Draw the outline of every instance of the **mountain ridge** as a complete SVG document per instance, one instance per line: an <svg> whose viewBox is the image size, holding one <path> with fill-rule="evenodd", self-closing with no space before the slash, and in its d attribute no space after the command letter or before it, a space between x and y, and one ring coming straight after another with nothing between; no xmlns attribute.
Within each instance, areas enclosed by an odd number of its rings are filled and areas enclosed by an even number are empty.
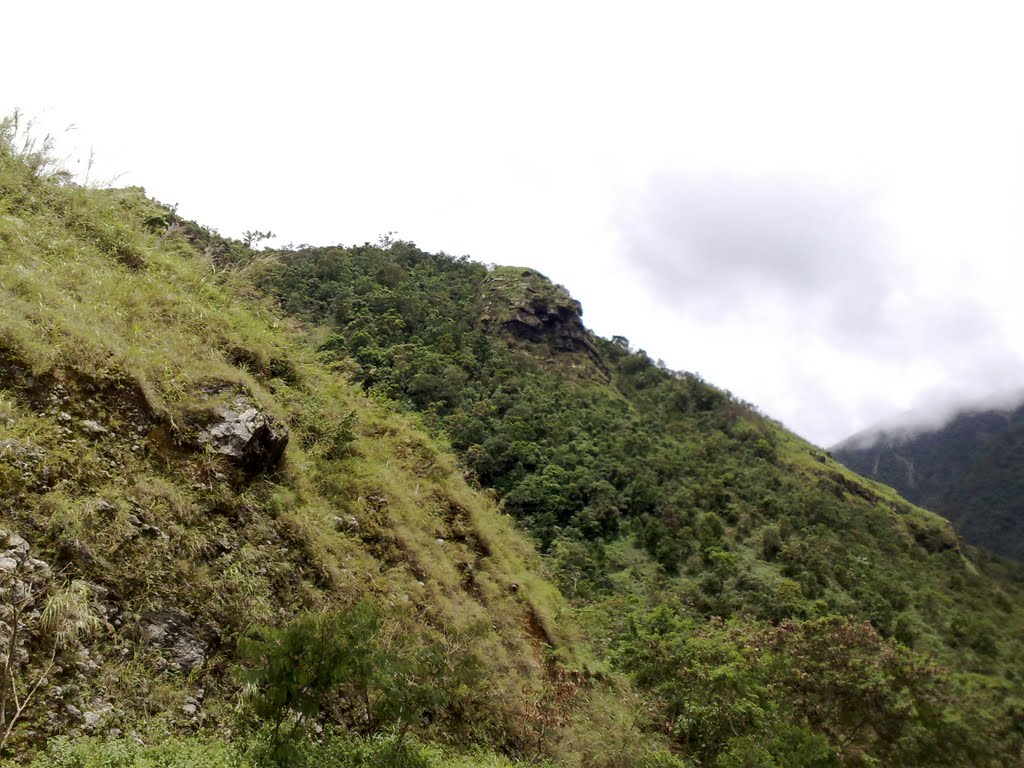
<svg viewBox="0 0 1024 768"><path fill-rule="evenodd" d="M518 324L503 328L504 335L484 334L479 301L489 273L468 260L423 252L410 242L300 249L256 258L247 272L289 312L310 323L327 325L325 350L356 362L351 376L365 388L422 414L429 429L447 436L472 477L503 500L504 509L532 533L566 594L590 612L622 612L621 600L631 599L629 626L640 626L668 605L676 616L732 616L735 620L802 621L831 610L866 617L880 633L952 661L961 654L988 653L989 621L943 619L933 597L957 583L954 592L990 567L983 553L962 548L948 521L912 505L886 487L858 477L753 408L691 374L664 370L624 339L593 339L607 375L580 353L557 354L557 339L536 332L543 322L527 322L528 333L517 336ZM537 273L508 268L508 298L518 313L529 311L517 298L530 295L514 278L536 282ZM626 627L600 623L595 632L616 637L608 651L629 640ZM711 737L685 728L676 736L684 741ZM983 596L954 598L957 612ZM967 574L967 581L949 580L950 573Z"/></svg>
<svg viewBox="0 0 1024 768"><path fill-rule="evenodd" d="M896 431L877 429L841 442L831 449L834 456L855 471L891 485L907 498L946 517L968 541L1002 555L1019 560L1024 559L1024 496L1016 478L1021 467L1020 448L1024 426L1024 404L993 409L983 407L989 401L962 407L940 427Z"/></svg>
<svg viewBox="0 0 1024 768"><path fill-rule="evenodd" d="M234 676L247 663L240 644L258 630L267 654L310 614L348 622L365 600L378 617L372 640L381 664L422 657L433 682L404 690L423 710L407 711L393 686L427 677L424 669L368 680L362 711L337 692L315 704L332 741L301 741L288 764L320 764L332 749L347 759L422 765L466 761L480 748L520 757L588 763L608 737L630 754L669 757L649 728L631 735L610 700L631 700L628 682L602 675L564 600L544 576L537 553L485 493L469 487L444 443L423 433L414 419L368 398L323 360L298 327L260 301L225 265L252 250L180 221L137 189L92 191L47 176L0 141L0 528L0 634L16 647L0 675L3 749L17 764L54 765L165 765L189 753L189 765L219 765L233 732L242 750L232 759L263 766L261 744L288 747L262 730L255 706ZM309 712L284 710L285 723L301 734ZM430 756L405 731L452 750Z"/></svg>

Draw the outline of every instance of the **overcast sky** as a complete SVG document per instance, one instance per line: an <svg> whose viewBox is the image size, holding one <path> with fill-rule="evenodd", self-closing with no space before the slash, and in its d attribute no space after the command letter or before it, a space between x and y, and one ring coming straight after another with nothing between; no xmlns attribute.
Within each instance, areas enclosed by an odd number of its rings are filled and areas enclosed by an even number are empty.
<svg viewBox="0 0 1024 768"><path fill-rule="evenodd" d="M96 154L90 180L139 185L188 216L235 237L247 229L272 229L281 243L357 244L391 231L424 247L495 263L532 266L565 285L585 306L585 321L602 336L623 335L673 368L696 371L823 446L904 411L1024 386L1024 216L1024 9L1016 2L523 2L174 2L37 2L5 6L0 111L21 110L55 133L72 169L84 174L90 147Z"/></svg>

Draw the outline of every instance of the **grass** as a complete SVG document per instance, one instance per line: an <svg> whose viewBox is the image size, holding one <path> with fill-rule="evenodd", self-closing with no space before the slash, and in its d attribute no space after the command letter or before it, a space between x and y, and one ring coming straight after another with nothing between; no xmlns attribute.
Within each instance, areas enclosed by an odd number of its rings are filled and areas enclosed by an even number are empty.
<svg viewBox="0 0 1024 768"><path fill-rule="evenodd" d="M28 764L28 768L269 768L274 764L261 758L258 747L244 746L211 737L164 736L151 743L141 743L127 738L109 739L88 738L75 740L56 739L44 753ZM297 768L344 765L354 768L472 768L547 768L551 763L518 761L484 750L456 751L412 743L397 748L392 737L363 740L332 733L294 756L291 764ZM13 767L13 763L0 763L1 768Z"/></svg>

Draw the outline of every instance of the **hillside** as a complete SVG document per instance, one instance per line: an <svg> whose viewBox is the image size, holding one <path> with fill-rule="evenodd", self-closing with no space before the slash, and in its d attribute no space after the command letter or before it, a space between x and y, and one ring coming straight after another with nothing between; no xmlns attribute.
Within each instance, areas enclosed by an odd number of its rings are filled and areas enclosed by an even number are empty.
<svg viewBox="0 0 1024 768"><path fill-rule="evenodd" d="M850 438L831 449L836 459L862 475L876 479L898 490L904 497L949 519L966 541L1004 556L1024 562L1024 405L1008 409L966 408L940 427L909 430L874 430Z"/></svg>
<svg viewBox="0 0 1024 768"><path fill-rule="evenodd" d="M221 765L229 757L258 765L269 748L304 746L310 766L341 758L399 765L491 764L487 752L572 765L603 765L603 753L671 763L658 740L635 728L629 683L599 672L562 596L543 576L539 556L488 495L467 485L447 445L425 434L417 420L376 404L243 283L217 268L216 259L252 252L208 233L199 249L169 211L147 200L141 189L94 190L63 183L36 154L19 149L9 120L0 134L0 596L4 661L0 668L0 747L20 765L49 743L35 765ZM297 648L323 649L347 637L334 655L304 661ZM314 743L297 738L319 724L343 729ZM287 764L300 766L303 754L291 751Z"/></svg>
<svg viewBox="0 0 1024 768"><path fill-rule="evenodd" d="M5 121L0 132L0 380L0 757L31 766L514 766L1002 766L1020 763L1024 588L1021 572L962 547L946 521L853 474L741 401L692 375L663 370L623 338L600 339L585 328L580 304L533 269L487 267L404 243L258 252L181 218L137 189L97 190L66 183Z"/></svg>
<svg viewBox="0 0 1024 768"><path fill-rule="evenodd" d="M971 676L944 679L950 697L995 718L969 727L990 733L994 741L962 760L981 765L994 743L1020 743L997 735L1018 691L1022 599L1019 573L1005 574L981 553L963 551L948 522L901 499L892 490L856 476L751 407L690 374L662 370L624 338L600 339L586 331L579 303L531 269L490 269L465 259L425 253L408 242L352 247L305 249L263 255L244 268L247 277L277 297L285 309L322 328L321 349L352 366L351 377L366 390L420 414L431 431L449 439L473 480L494 491L506 510L531 532L562 590L584 611L607 659L653 694L679 747L701 764L732 764L755 741L767 752L756 759L787 765L800 753L821 748L842 764L855 764L855 754L874 754L887 765L951 764L956 739L971 739L943 715L937 720L922 709L904 721L879 701L863 722L848 711L820 721L820 700L868 695L851 682L844 694L787 690L782 669L812 651L782 647L775 674L742 665L720 678L732 653L757 656L779 627L826 642L828 621L839 621L850 643L861 627L883 648L907 650L915 664L937 662ZM790 733L794 743L766 745L780 729ZM890 702L919 694L905 689Z"/></svg>

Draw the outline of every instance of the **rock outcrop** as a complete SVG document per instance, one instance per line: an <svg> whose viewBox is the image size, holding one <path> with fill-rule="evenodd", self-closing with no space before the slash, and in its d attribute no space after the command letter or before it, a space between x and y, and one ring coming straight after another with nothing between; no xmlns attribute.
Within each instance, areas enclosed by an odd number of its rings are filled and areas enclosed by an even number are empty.
<svg viewBox="0 0 1024 768"><path fill-rule="evenodd" d="M135 627L135 638L141 644L156 650L169 668L187 675L205 662L209 649L209 644L203 634L193 623L187 613L176 609L149 611L141 617Z"/></svg>
<svg viewBox="0 0 1024 768"><path fill-rule="evenodd" d="M250 475L275 468L281 461L289 439L288 430L245 396L238 396L231 405L218 407L214 412L214 419L197 435L200 446L207 446L215 452L231 458L236 465Z"/></svg>
<svg viewBox="0 0 1024 768"><path fill-rule="evenodd" d="M14 584L13 593L18 594L28 594L38 582L48 582L52 577L52 572L48 564L29 555L30 546L26 540L16 533L9 533L0 529L0 574L4 574L6 578L0 578L6 587L7 581L15 578L21 580L22 584Z"/></svg>
<svg viewBox="0 0 1024 768"><path fill-rule="evenodd" d="M583 325L581 304L570 296L566 290L532 269L520 268L499 268L488 274L482 288L483 320L484 328L492 332L501 330L517 339L533 343L548 343L556 350L563 352L576 352L585 354L603 371L603 366L591 335Z"/></svg>

